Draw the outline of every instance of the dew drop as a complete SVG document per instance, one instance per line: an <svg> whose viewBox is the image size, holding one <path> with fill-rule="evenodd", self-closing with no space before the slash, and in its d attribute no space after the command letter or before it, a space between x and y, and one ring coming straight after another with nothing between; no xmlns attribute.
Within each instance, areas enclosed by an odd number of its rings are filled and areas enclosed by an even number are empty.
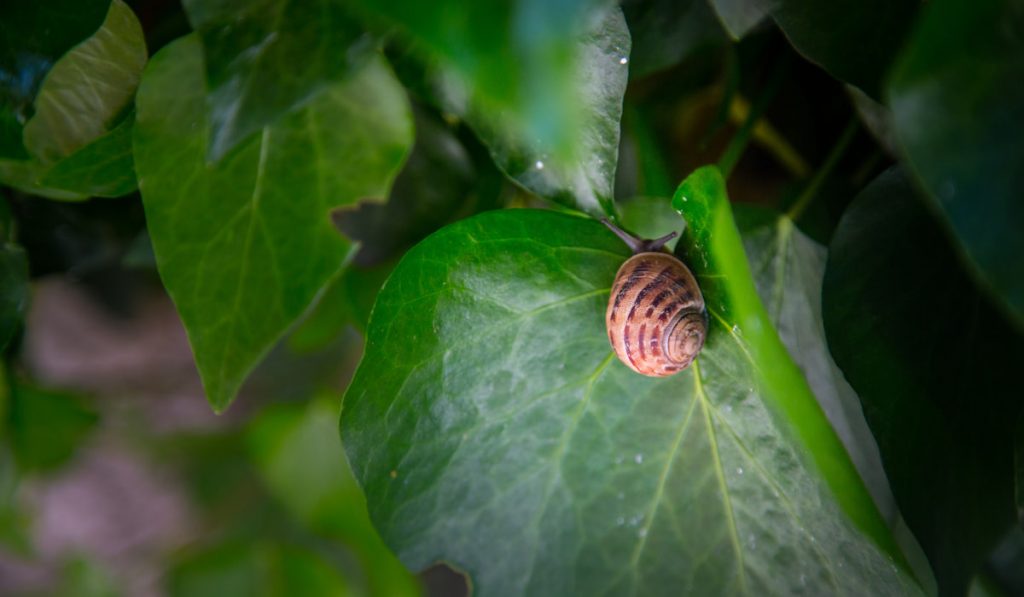
<svg viewBox="0 0 1024 597"><path fill-rule="evenodd" d="M737 473L740 475L744 475L744 471L742 467L738 467L737 469Z"/></svg>
<svg viewBox="0 0 1024 597"><path fill-rule="evenodd" d="M626 57L621 57L619 61L620 64L624 65L628 63L628 58Z"/></svg>
<svg viewBox="0 0 1024 597"><path fill-rule="evenodd" d="M638 536L642 538L647 536L648 529L644 528L641 528L638 532Z"/></svg>
<svg viewBox="0 0 1024 597"><path fill-rule="evenodd" d="M739 328L737 324L736 326L735 323L732 327L732 333L735 334L739 335L741 333Z"/></svg>
<svg viewBox="0 0 1024 597"><path fill-rule="evenodd" d="M634 456L634 460L636 464L642 464L643 460L643 453L639 453Z"/></svg>
<svg viewBox="0 0 1024 597"><path fill-rule="evenodd" d="M542 160L537 160L535 163L535 167L537 170L541 170L544 168L544 164Z"/></svg>
<svg viewBox="0 0 1024 597"><path fill-rule="evenodd" d="M684 195L680 197L683 202L687 202L688 201L688 197Z"/></svg>

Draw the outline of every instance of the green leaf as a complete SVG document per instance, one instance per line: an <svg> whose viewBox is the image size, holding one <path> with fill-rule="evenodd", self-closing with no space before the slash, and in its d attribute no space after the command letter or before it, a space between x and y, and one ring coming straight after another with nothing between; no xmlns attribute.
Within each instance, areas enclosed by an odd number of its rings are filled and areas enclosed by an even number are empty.
<svg viewBox="0 0 1024 597"><path fill-rule="evenodd" d="M0 159L25 159L29 156L22 143L23 127L32 115L32 104L43 80L55 62L75 45L94 33L103 22L110 4L109 0L49 0L45 2L4 2L0 7Z"/></svg>
<svg viewBox="0 0 1024 597"><path fill-rule="evenodd" d="M96 424L99 417L75 395L41 388L19 381L12 380L8 397L6 429L17 464L22 471L46 471L55 469L68 460L77 450L81 442Z"/></svg>
<svg viewBox="0 0 1024 597"><path fill-rule="evenodd" d="M888 90L897 136L913 172L930 194L930 200L985 284L1014 315L1018 325L1024 325L1024 269L1018 256L1024 255L1024 203L1020 202L1024 179L1024 39L1024 13L1019 2L1000 0L973 4L954 1L938 0L927 4L923 20L892 76ZM950 45L949 39L961 40Z"/></svg>
<svg viewBox="0 0 1024 597"><path fill-rule="evenodd" d="M153 57L139 88L134 148L146 216L160 274L184 322L209 401L218 412L226 408L249 372L342 268L353 246L335 231L328 216L331 209L365 198L384 197L412 142L411 116L405 94L381 58L375 59L344 83L329 86L301 110L296 110L245 142L217 165L208 165L204 158L210 132L206 115L202 57L197 36L177 40Z"/></svg>
<svg viewBox="0 0 1024 597"><path fill-rule="evenodd" d="M21 247L5 242L0 248L0 351L4 350L21 324L29 299L29 286L28 281L29 275L28 262L25 252Z"/></svg>
<svg viewBox="0 0 1024 597"><path fill-rule="evenodd" d="M288 343L291 348L301 353L325 348L333 341L350 325L360 332L365 333L371 310L378 292L393 269L394 263L390 263L369 267L351 266L329 285L302 322L288 337Z"/></svg>
<svg viewBox="0 0 1024 597"><path fill-rule="evenodd" d="M313 530L343 541L357 552L368 580L371 594L393 596L418 594L416 581L388 550L370 524L365 499L346 462L336 427L337 409L325 401L314 401L305 410L283 407L266 411L255 420L249 434L250 449L262 475L273 494L299 519Z"/></svg>
<svg viewBox="0 0 1024 597"><path fill-rule="evenodd" d="M707 0L628 0L622 3L622 8L633 39L630 61L630 77L635 79L673 66L699 48L725 41L726 36Z"/></svg>
<svg viewBox="0 0 1024 597"><path fill-rule="evenodd" d="M76 193L88 196L107 197L119 197L132 192L137 188L132 149L132 133L135 119L134 114L130 114L115 127L89 144L56 163L41 176L40 184L44 187L56 189L71 189Z"/></svg>
<svg viewBox="0 0 1024 597"><path fill-rule="evenodd" d="M301 108L314 99L316 94L358 69L372 54L372 44L346 14L342 0L260 0L253 2L245 0L184 0L184 5L192 25L202 38L208 90L207 102L210 113L209 159L216 162L244 140L293 111Z"/></svg>
<svg viewBox="0 0 1024 597"><path fill-rule="evenodd" d="M854 85L875 98L880 97L883 80L905 42L921 3L917 0L838 0L827 2L815 0L770 0L767 4L769 12L794 47L809 60L819 65L836 78Z"/></svg>
<svg viewBox="0 0 1024 597"><path fill-rule="evenodd" d="M859 396L878 443L894 495L907 522L933 565L941 593L963 594L974 571L1016 518L1013 470L1014 427L1022 407L1024 384L1018 370L1024 359L1024 338L1012 328L965 273L937 223L915 196L913 186L899 170L889 170L867 187L847 209L832 240L823 288L824 321L832 354Z"/></svg>
<svg viewBox="0 0 1024 597"><path fill-rule="evenodd" d="M489 148L496 163L505 173L525 188L542 197L597 216L614 216L613 191L619 144L623 97L628 79L628 57L630 53L630 36L621 10L614 8L589 30L571 39L577 60L563 76L574 84L579 94L578 98L565 97L562 101L572 104L573 118L581 124L572 137L573 152L562 152L508 118L472 97L466 102L465 94L452 90L458 85L449 80L448 110L463 116Z"/></svg>
<svg viewBox="0 0 1024 597"><path fill-rule="evenodd" d="M695 367L670 378L640 377L615 360L608 344L604 313L615 272L628 255L626 247L598 223L552 212L521 210L490 212L449 226L408 252L378 296L369 328L366 355L346 396L340 425L349 459L366 492L372 518L385 541L412 570L443 559L468 573L478 594L709 593L902 594L917 589L850 521L841 506L893 553L892 540L843 449L760 306L717 170L699 170L681 186L680 202L689 222L690 263L698 269L711 311L711 332Z"/></svg>
<svg viewBox="0 0 1024 597"><path fill-rule="evenodd" d="M736 210L737 224L742 235L747 255L751 256L751 270L759 295L780 338L807 381L833 428L840 438L886 520L892 520L898 515L883 468L877 445L865 420L859 398L831 357L827 343L822 315L821 292L828 249L801 232L789 217L749 205L737 205Z"/></svg>
<svg viewBox="0 0 1024 597"><path fill-rule="evenodd" d="M255 597L282 597L290 595L312 595L347 596L351 591L348 583L329 562L314 552L300 547L262 543L250 544L229 544L194 553L171 569L167 578L169 595L184 597L220 597L226 595L247 595Z"/></svg>
<svg viewBox="0 0 1024 597"><path fill-rule="evenodd" d="M766 16L769 6L760 0L707 0L715 10L724 28L734 40L739 40L749 31L759 24Z"/></svg>
<svg viewBox="0 0 1024 597"><path fill-rule="evenodd" d="M536 140L556 155L573 155L580 133L589 125L580 116L580 101L586 103L587 90L580 96L576 47L579 36L587 34L613 5L607 0L570 0L563 2L538 2L523 0L466 3L459 0L442 0L426 3L415 0L395 0L388 2L352 0L371 21L379 22L398 30L426 58L436 61L462 83L467 96L487 114L502 114L510 130L519 131L525 139ZM620 56L628 56L628 45L622 47Z"/></svg>
<svg viewBox="0 0 1024 597"><path fill-rule="evenodd" d="M35 113L24 127L24 143L31 157L25 160L0 160L0 181L29 193L65 200L83 199L93 195L110 197L127 194L136 187L130 145L133 118L119 118L134 96L147 56L141 26L130 8L120 0L113 0L101 28L54 64L35 98Z"/></svg>

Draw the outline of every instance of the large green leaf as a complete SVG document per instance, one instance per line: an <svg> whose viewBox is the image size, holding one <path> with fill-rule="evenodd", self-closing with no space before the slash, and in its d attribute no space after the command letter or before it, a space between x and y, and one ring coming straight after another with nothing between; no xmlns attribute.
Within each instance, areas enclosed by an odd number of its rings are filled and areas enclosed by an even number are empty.
<svg viewBox="0 0 1024 597"><path fill-rule="evenodd" d="M803 374L844 445L886 519L894 519L896 512L876 443L865 420L857 394L846 380L829 353L822 316L821 293L828 250L800 231L788 216L746 205L736 206L737 223L742 234L746 253L752 258L751 271L760 297L783 343Z"/></svg>
<svg viewBox="0 0 1024 597"><path fill-rule="evenodd" d="M875 434L895 497L907 522L931 560L942 592L963 595L974 570L1015 519L1013 460L1014 427L1023 407L1024 385L1019 370L1024 360L1024 341L971 281L928 210L920 203L909 180L897 170L889 170L867 187L844 214L831 244L823 291L824 319L832 354L863 402L865 415Z"/></svg>
<svg viewBox="0 0 1024 597"><path fill-rule="evenodd" d="M45 2L5 2L0 5L0 159L24 159L29 157L22 143L23 127L32 115L32 104L43 80L55 62L74 46L94 33L101 25L110 4L109 0L49 0Z"/></svg>
<svg viewBox="0 0 1024 597"><path fill-rule="evenodd" d="M758 300L717 170L704 168L685 182L676 197L690 224L683 244L707 293L712 331L695 367L670 378L640 377L613 358L603 323L614 272L629 254L621 242L596 222L543 211L490 212L449 226L408 252L379 295L369 327L366 354L345 399L341 428L349 459L368 496L372 517L383 538L413 570L443 559L468 572L478 594L716 593L901 594L916 587L851 521L847 514L894 554L893 541L841 445L777 336Z"/></svg>
<svg viewBox="0 0 1024 597"><path fill-rule="evenodd" d="M1024 10L1016 0L995 0L978 3L938 0L929 3L923 20L894 73L888 89L897 137L915 174L930 193L931 201L988 287L1014 313L1019 325L1024 325L1024 235L1024 202L1020 201L1024 180Z"/></svg>
<svg viewBox="0 0 1024 597"><path fill-rule="evenodd" d="M394 597L419 594L416 581L386 548L369 521L365 499L349 468L344 465L344 453L336 431L337 409L327 401L317 400L310 403L304 410L286 407L271 409L261 414L254 422L249 434L249 446L261 473L272 493L300 520L313 530L347 544L359 557L370 594Z"/></svg>
<svg viewBox="0 0 1024 597"><path fill-rule="evenodd" d="M820 65L834 77L857 86L869 95L876 97L880 95L883 79L904 44L920 4L919 0L835 0L824 2L817 0L764 0L763 4L796 49L810 60Z"/></svg>
<svg viewBox="0 0 1024 597"><path fill-rule="evenodd" d="M102 26L93 35L71 50L53 65L34 100L35 113L24 126L24 143L30 158L21 160L0 160L0 181L27 192L57 199L81 199L92 195L117 196L134 190L135 184L131 152L131 134L132 118L119 118L134 96L147 56L141 26L130 8L120 0L113 0Z"/></svg>
<svg viewBox="0 0 1024 597"><path fill-rule="evenodd" d="M322 90L345 77L372 55L372 45L345 12L343 0L215 0L185 0L184 5L192 25L202 38L208 86L208 106L210 113L209 158L215 162L248 137L309 102Z"/></svg>
<svg viewBox="0 0 1024 597"><path fill-rule="evenodd" d="M146 215L160 274L184 322L210 402L217 411L228 406L246 375L333 277L337 276L351 251L351 243L337 233L328 217L331 209L367 198L384 197L412 142L411 118L405 94L381 59L375 59L345 82L327 87L302 109L296 110L245 142L217 165L207 165L204 155L210 133L206 114L202 56L198 38L193 36L177 41L154 56L139 88L134 144Z"/></svg>
<svg viewBox="0 0 1024 597"><path fill-rule="evenodd" d="M450 80L448 86L448 110L463 116L489 148L498 166L519 184L540 196L598 216L614 214L613 190L618 154L623 97L628 79L628 57L630 53L630 36L621 10L613 8L593 27L570 39L577 59L564 75L575 87L578 97L566 97L561 100L572 105L573 119L580 121L572 136L573 152L562 152L537 135L472 97L452 90L457 84Z"/></svg>
<svg viewBox="0 0 1024 597"><path fill-rule="evenodd" d="M621 3L633 40L630 58L630 77L637 78L673 66L699 48L725 41L726 36L707 0L628 0Z"/></svg>

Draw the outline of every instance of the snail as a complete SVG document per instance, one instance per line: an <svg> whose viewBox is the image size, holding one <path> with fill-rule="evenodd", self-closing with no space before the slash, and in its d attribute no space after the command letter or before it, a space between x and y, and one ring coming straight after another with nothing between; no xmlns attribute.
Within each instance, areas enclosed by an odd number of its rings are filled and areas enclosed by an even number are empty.
<svg viewBox="0 0 1024 597"><path fill-rule="evenodd" d="M689 367L704 345L708 323L704 299L696 280L687 266L664 249L664 245L676 236L675 232L655 240L637 239L604 219L603 223L633 250L634 255L621 266L616 275L606 313L606 325L610 341L618 358L631 369L646 376L661 377L672 375Z"/></svg>

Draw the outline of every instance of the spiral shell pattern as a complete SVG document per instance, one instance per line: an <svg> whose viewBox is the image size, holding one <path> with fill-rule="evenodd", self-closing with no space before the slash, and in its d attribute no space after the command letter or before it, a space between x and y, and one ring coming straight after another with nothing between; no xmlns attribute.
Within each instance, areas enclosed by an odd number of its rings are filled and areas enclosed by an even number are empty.
<svg viewBox="0 0 1024 597"><path fill-rule="evenodd" d="M610 341L618 358L633 370L646 376L661 377L671 375L688 368L703 346L707 329L707 319L704 300L694 276L683 263L671 255L661 252L643 252L633 256L621 266L616 276L606 313L606 323Z"/></svg>

